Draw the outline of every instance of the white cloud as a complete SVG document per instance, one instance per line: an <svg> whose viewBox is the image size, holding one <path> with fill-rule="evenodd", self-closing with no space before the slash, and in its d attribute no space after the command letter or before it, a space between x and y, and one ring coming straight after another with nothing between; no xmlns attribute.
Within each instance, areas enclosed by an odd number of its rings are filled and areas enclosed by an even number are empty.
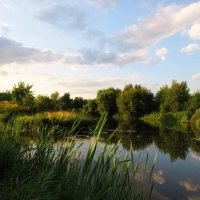
<svg viewBox="0 0 200 200"><path fill-rule="evenodd" d="M100 7L104 7L115 6L117 2L117 0L86 0L86 2L92 5L94 5Z"/></svg>
<svg viewBox="0 0 200 200"><path fill-rule="evenodd" d="M2 33L2 35L7 35L7 34L9 31L9 25L6 23L0 21L0 29Z"/></svg>
<svg viewBox="0 0 200 200"><path fill-rule="evenodd" d="M162 48L161 48L155 51L157 52L155 54L160 60L165 61L166 60L167 52L168 54L168 49L164 47Z"/></svg>
<svg viewBox="0 0 200 200"><path fill-rule="evenodd" d="M8 72L4 71L0 71L0 76L4 76L8 75Z"/></svg>
<svg viewBox="0 0 200 200"><path fill-rule="evenodd" d="M191 183L190 181L182 180L180 182L179 180L179 185L183 187L188 191L190 191L194 192L200 189L200 185Z"/></svg>
<svg viewBox="0 0 200 200"><path fill-rule="evenodd" d="M85 49L81 51L73 52L67 52L62 54L58 54L50 50L38 49L30 47L26 47L21 43L15 41L4 37L0 37L0 65L4 66L10 64L16 64L39 63L50 63L67 64L71 67L78 67L83 66L89 65L87 66L97 65L101 66L102 65L125 65L130 63L141 62L145 61L145 60L148 55L148 49L142 49L129 53L123 54L125 53L119 53L112 51L89 49Z"/></svg>
<svg viewBox="0 0 200 200"><path fill-rule="evenodd" d="M128 53L122 54L120 54L116 60L116 63L121 64L123 64L121 65L130 63L139 62L144 62L148 56L149 54L148 50L144 48L145 49L140 49L136 51Z"/></svg>
<svg viewBox="0 0 200 200"><path fill-rule="evenodd" d="M189 5L180 7L180 6L173 5L165 7L164 7L157 11L152 15L148 17L140 19L137 24L129 26L119 35L118 34L118 39L122 39L125 43L130 44L136 46L148 46L152 44L156 43L166 38L175 34L185 28L189 25L191 25L200 19L200 1L199 1Z"/></svg>
<svg viewBox="0 0 200 200"><path fill-rule="evenodd" d="M37 18L43 21L58 27L59 28L60 28L67 31L76 30L80 31L85 29L87 24L86 19L87 17L85 12L81 9L75 6L73 6L69 4L66 4L62 5L56 5L50 6L40 10L37 16Z"/></svg>
<svg viewBox="0 0 200 200"><path fill-rule="evenodd" d="M200 157L197 153L193 152L192 153L191 155L192 157L193 158L200 161ZM200 78L200 73L199 75L199 80Z"/></svg>
<svg viewBox="0 0 200 200"><path fill-rule="evenodd" d="M189 44L185 47L180 50L182 54L183 53L187 53L185 54L191 53L195 51L199 51L200 49L200 45L198 44L192 43L194 44Z"/></svg>
<svg viewBox="0 0 200 200"><path fill-rule="evenodd" d="M200 80L200 73L196 73L198 74L194 74L192 77L193 80Z"/></svg>
<svg viewBox="0 0 200 200"><path fill-rule="evenodd" d="M51 51L49 50L42 50L29 47L24 47L22 44L10 39L4 37L0 37L0 65L3 65L17 63L27 63L40 62L42 63L54 61L58 61L60 57L61 56L57 55Z"/></svg>
<svg viewBox="0 0 200 200"><path fill-rule="evenodd" d="M187 30L187 33L191 39L198 40L200 40L200 23L195 23L191 28L188 32Z"/></svg>
<svg viewBox="0 0 200 200"><path fill-rule="evenodd" d="M166 181L164 177L163 178L164 172L163 170L160 170L154 174L154 181L161 185L165 183Z"/></svg>

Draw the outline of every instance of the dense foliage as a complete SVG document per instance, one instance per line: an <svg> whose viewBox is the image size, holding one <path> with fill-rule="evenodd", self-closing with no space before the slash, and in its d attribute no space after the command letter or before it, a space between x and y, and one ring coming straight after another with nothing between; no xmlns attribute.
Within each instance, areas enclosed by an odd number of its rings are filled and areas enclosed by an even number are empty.
<svg viewBox="0 0 200 200"><path fill-rule="evenodd" d="M158 110L166 112L174 112L181 111L185 110L189 99L189 90L186 82L183 82L179 83L176 81L172 81L171 87L167 86L163 86L157 93L155 97L157 103L158 109Z"/></svg>
<svg viewBox="0 0 200 200"><path fill-rule="evenodd" d="M109 88L108 89L100 90L97 92L97 96L96 101L97 101L98 109L100 113L101 114L108 113L108 117L111 117L118 112L117 101L118 96L120 92L120 90L119 89Z"/></svg>
<svg viewBox="0 0 200 200"><path fill-rule="evenodd" d="M143 115L152 111L154 106L153 97L153 93L150 92L150 91L143 87L139 85L135 85L134 87L131 85L127 85L124 89L120 94L118 99L118 103L119 111L123 118L130 120L133 119L137 119Z"/></svg>
<svg viewBox="0 0 200 200"><path fill-rule="evenodd" d="M97 117L107 112L109 118L115 117L115 118L124 120L136 120L148 114L157 112L162 114L182 112L187 112L187 115L190 119L196 110L200 109L200 92L198 91L192 94L189 93L189 89L186 82L182 82L172 81L171 85L166 85L160 88L160 89L155 95L148 89L140 85L134 85L130 84L125 86L123 90L112 88L102 89L97 92L96 99L84 99L81 97L72 98L69 92L65 92L62 96L56 91L49 96L43 95L34 96L32 89L32 85L30 85L20 82L14 86L12 90L0 93L0 105L5 105L7 106L1 106L0 114L6 114L6 117L2 116L0 118L8 119L8 116L12 117L13 115L26 113L33 114L40 112L48 112L64 111L77 112L89 116Z"/></svg>

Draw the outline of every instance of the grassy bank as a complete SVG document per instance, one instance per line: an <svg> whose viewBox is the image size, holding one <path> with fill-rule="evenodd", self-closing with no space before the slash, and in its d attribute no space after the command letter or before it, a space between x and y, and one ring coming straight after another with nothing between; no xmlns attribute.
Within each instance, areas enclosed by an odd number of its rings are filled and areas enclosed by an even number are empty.
<svg viewBox="0 0 200 200"><path fill-rule="evenodd" d="M25 141L21 134L23 127L19 127L8 125L1 125L0 134L0 198L6 200L19 200L23 199L36 200L62 200L66 199L73 200L109 200L113 199L118 200L147 199L147 194L141 189L136 189L136 184L130 176L130 172L132 172L132 176L136 176L140 168L139 163L133 163L133 151L130 156L125 155L124 160L119 160L117 153L119 144L108 150L107 144L103 147L101 152L97 156L96 152L101 131L106 119L102 118L95 131L97 135L91 143L84 158L79 150L80 146L76 146L75 137L73 134L74 126L71 131L63 133L66 137L56 145L53 136L57 128L46 129L43 127L38 127L35 142ZM146 169L146 165L143 167ZM154 163L152 169L154 168Z"/></svg>
<svg viewBox="0 0 200 200"><path fill-rule="evenodd" d="M47 112L39 113L31 115L19 115L13 118L13 119L16 125L17 124L21 126L29 131L33 129L37 129L38 126L42 124L50 126L55 125L53 126L57 125L61 127L65 127L67 128L72 127L75 122L80 121L79 126L79 128L82 128L90 126L94 126L95 122L96 124L96 119L83 115L79 113L62 111L58 111L60 112Z"/></svg>
<svg viewBox="0 0 200 200"><path fill-rule="evenodd" d="M168 113L152 113L141 118L142 121L156 127L164 127L173 129L178 130L187 130L187 129L189 122L189 117L187 112L170 112Z"/></svg>

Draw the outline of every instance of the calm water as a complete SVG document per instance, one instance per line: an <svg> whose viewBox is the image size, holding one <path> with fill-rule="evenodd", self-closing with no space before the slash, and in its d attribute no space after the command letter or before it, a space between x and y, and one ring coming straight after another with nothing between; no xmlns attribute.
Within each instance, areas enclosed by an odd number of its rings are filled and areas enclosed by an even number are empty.
<svg viewBox="0 0 200 200"><path fill-rule="evenodd" d="M153 194L153 199L169 200L200 200L200 141L196 140L199 134L188 129L180 130L180 127L176 130L162 129L162 130L143 125L134 125L120 124L117 128L118 130L115 136L112 140L111 146L121 139L121 142L118 154L123 157L126 153L130 154L130 144L131 142L135 152L135 158L141 153L140 159L144 161L149 147L150 151L148 160L150 170L156 152L158 156L156 165L154 178L155 182ZM85 138L83 139L78 139L77 143L84 143L81 150L83 154L87 151L88 146L92 138ZM101 139L98 150L100 150L109 135L109 131L105 131Z"/></svg>

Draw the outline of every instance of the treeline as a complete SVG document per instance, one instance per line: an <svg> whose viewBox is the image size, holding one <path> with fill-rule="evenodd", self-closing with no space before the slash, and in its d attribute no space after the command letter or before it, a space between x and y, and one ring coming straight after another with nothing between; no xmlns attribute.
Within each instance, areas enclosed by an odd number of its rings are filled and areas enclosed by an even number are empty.
<svg viewBox="0 0 200 200"><path fill-rule="evenodd" d="M130 84L125 86L124 90L116 89L111 87L106 89L99 90L97 93L96 99L84 99L80 97L71 98L69 93L67 92L60 96L58 92L54 92L49 96L42 95L34 96L32 89L32 85L25 84L24 82L20 82L16 85L14 85L11 91L1 92L0 95L0 104L4 103L2 107L6 108L5 104L11 104L10 106L15 104L22 107L29 112L61 111L76 111L85 113L86 115L97 116L107 112L109 118L116 117L121 119L132 120L138 119L147 114L154 112L164 113L186 111L190 117L195 113L196 110L200 109L200 90L190 95L190 92L186 82L182 82L172 81L170 86L166 85L160 88L160 89L155 95L147 88L140 85L134 85Z"/></svg>

